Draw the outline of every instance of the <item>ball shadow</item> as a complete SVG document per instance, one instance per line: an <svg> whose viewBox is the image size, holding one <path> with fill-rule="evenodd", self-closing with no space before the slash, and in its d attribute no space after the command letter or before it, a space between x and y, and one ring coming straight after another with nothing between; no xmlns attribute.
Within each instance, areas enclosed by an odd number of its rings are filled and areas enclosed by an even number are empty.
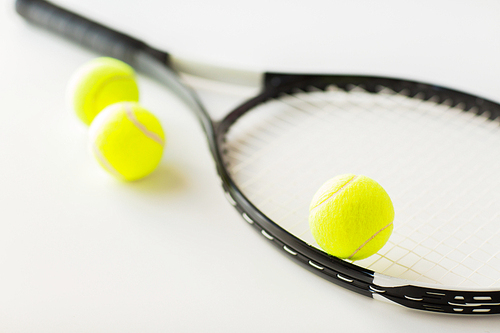
<svg viewBox="0 0 500 333"><path fill-rule="evenodd" d="M187 185L186 177L177 165L162 163L158 167L152 174L140 180L126 184L136 190L144 193L153 194L164 194L182 191Z"/></svg>

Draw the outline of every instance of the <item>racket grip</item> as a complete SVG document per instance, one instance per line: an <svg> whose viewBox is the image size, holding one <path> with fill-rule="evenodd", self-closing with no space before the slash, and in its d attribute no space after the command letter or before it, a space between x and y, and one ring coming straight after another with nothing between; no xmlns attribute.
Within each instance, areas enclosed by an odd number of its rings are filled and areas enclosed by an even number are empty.
<svg viewBox="0 0 500 333"><path fill-rule="evenodd" d="M145 43L132 37L114 30L101 24L69 11L47 1L41 0L16 0L16 11L23 17L29 21L61 35L75 42L80 45L104 55L120 59L132 65L135 63L135 56L138 51L145 51L162 62L168 64L168 54L154 49L149 46Z"/></svg>

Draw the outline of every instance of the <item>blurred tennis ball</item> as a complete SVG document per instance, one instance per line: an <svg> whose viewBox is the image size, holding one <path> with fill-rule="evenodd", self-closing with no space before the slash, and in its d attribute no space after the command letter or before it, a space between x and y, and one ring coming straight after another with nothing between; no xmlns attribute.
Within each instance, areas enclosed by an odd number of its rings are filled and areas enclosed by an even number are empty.
<svg viewBox="0 0 500 333"><path fill-rule="evenodd" d="M393 229L394 209L390 197L382 187L375 181L363 175L346 174L332 178L322 185L314 196L310 205L309 223L311 232L319 246L327 253L342 259L358 260L366 258L375 253L383 247L389 238Z"/></svg>
<svg viewBox="0 0 500 333"><path fill-rule="evenodd" d="M132 67L121 61L113 58L105 57L101 57L92 60L81 66L74 74L70 80L67 94L69 102L75 111L77 115L85 124L89 125L98 113L106 107L117 102L126 101L132 101L137 102L139 99L139 93L135 78L135 73Z"/></svg>
<svg viewBox="0 0 500 333"><path fill-rule="evenodd" d="M97 160L105 170L120 179L130 181L137 180L146 176L155 170L161 159L165 142L165 135L159 120L151 113L135 102L121 102L110 105L99 113L90 126L89 134L91 149Z"/></svg>

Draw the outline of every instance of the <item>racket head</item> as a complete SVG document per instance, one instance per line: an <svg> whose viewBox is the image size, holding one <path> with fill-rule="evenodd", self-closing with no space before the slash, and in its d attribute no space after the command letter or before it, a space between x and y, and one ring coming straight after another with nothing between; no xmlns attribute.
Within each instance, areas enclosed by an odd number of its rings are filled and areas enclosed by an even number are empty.
<svg viewBox="0 0 500 333"><path fill-rule="evenodd" d="M341 286L367 296L395 302L408 307L437 312L468 314L488 314L500 312L500 272L494 268L500 246L495 245L494 236L499 236L495 221L497 214L490 201L500 197L496 188L481 191L488 179L479 177L480 183L474 184L474 172L487 171L490 176L496 174L493 170L496 154L477 161L462 161L453 171L453 154L461 154L461 136L466 139L465 147L469 152L484 141L491 150L500 135L497 118L500 113L500 104L473 95L425 83L381 77L333 75L301 75L267 74L262 93L238 107L218 124L215 131L216 149L215 157L229 202L242 214L244 219L288 256L311 271ZM314 192L323 182L336 175L335 170L359 173L366 167L367 172L389 189L394 189L396 208L395 231L388 244L371 259L355 262L337 259L321 250L308 231L307 208ZM426 169L425 163L408 172L413 162L433 154L444 155L430 174L419 172L418 168ZM454 200L464 200L466 218L457 217L452 208L440 209L439 204L452 205ZM355 143L356 132L342 141L342 127L358 131L367 130L364 140ZM432 246L425 243L436 237L441 233L451 230L445 242ZM452 192L461 186L474 193L474 203L468 205L466 189L457 195ZM413 188L418 199L410 210L405 203ZM415 145L416 158L395 147L407 144L410 150ZM450 198L443 197L437 203L433 191L448 191ZM489 214L481 214L484 198L489 198ZM460 242L464 231L478 239ZM317 155L308 153L322 143L327 149L318 149ZM337 158L323 158L330 147ZM466 174L454 184L452 175ZM359 154L341 154L353 150L361 149ZM340 133L329 137L328 128ZM445 181L441 181L446 173L453 174ZM422 263L430 263L431 269L423 268ZM409 190L404 187L405 182L411 183ZM417 259L407 263L412 254ZM316 141L309 141L308 136L314 136ZM466 257L456 259L457 253ZM375 140L380 135L385 141ZM372 150L372 156L363 155ZM481 259L474 257L483 252ZM333 146L346 146L340 150ZM458 242L457 249L451 247Z"/></svg>

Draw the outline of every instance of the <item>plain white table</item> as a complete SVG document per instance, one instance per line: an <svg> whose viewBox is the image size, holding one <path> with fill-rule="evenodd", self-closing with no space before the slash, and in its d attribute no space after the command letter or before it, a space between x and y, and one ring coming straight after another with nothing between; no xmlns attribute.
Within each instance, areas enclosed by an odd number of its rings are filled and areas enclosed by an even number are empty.
<svg viewBox="0 0 500 333"><path fill-rule="evenodd" d="M97 55L27 24L14 13L12 0L7 0L0 7L0 96L3 116L0 122L0 332L358 332L500 332L500 317L462 317L419 312L372 300L331 284L296 265L268 243L246 223L225 200L204 137L196 120L176 98L148 77L139 76L142 103L158 115L168 135L168 146L159 170L150 177L132 184L120 183L101 170L87 151L87 130L64 104L65 87L71 74L81 64ZM63 4L183 56L223 65L256 69L378 74L435 82L500 100L500 5L496 2L419 1L413 4L396 1L361 2L260 0L242 3L227 0L203 1L87 1L65 0Z"/></svg>

